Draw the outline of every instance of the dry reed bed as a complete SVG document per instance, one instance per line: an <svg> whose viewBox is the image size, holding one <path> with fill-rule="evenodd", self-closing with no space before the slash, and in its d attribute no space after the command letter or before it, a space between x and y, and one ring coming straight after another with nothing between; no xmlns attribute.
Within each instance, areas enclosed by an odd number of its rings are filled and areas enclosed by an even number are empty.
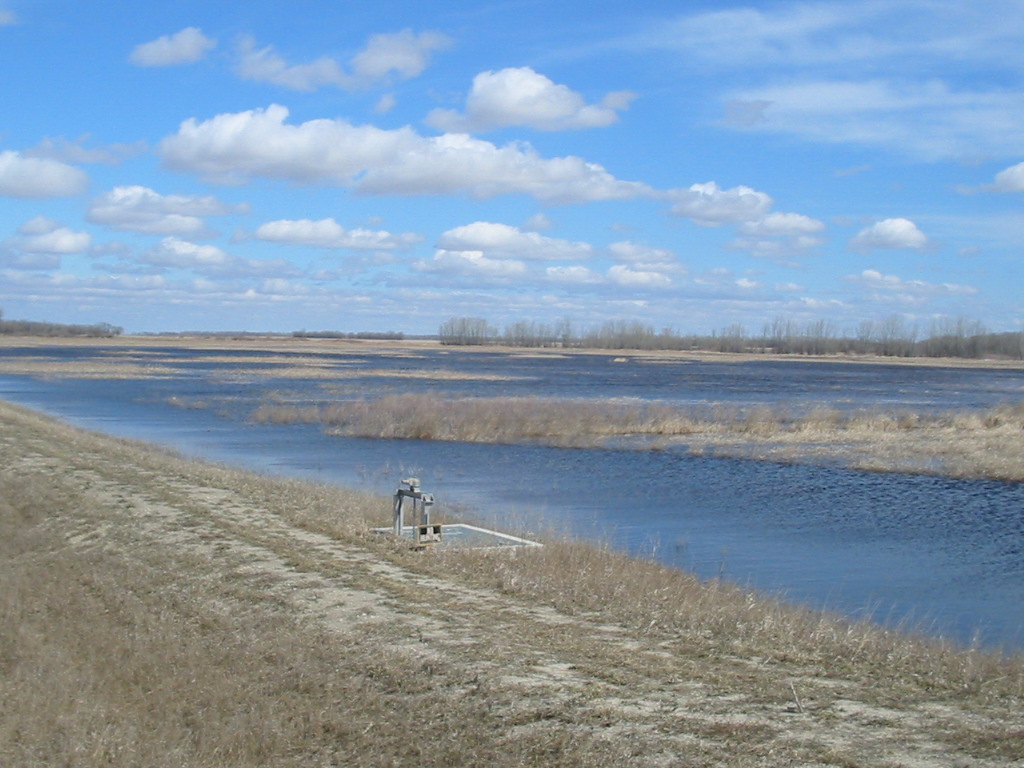
<svg viewBox="0 0 1024 768"><path fill-rule="evenodd" d="M659 448L676 443L686 443L692 451L789 461L824 460L877 471L931 472L955 476L1024 481L1024 403L1004 405L978 412L920 413L905 411L845 411L822 407L796 414L782 408L709 406L687 408L651 403L519 398L459 398L436 394L399 394L370 399L354 399L313 406L266 403L254 412L253 419L262 423L317 423L333 434L363 437L501 443L536 441L572 447L594 447L629 438L633 447Z"/></svg>
<svg viewBox="0 0 1024 768"><path fill-rule="evenodd" d="M688 574L578 542L560 541L513 553L413 553L366 530L387 519L389 499L203 465L133 443L92 435L0 402L0 716L0 764L43 766L296 766L317 765L672 766L1007 766L1024 760L1024 658L967 650L794 607L720 582L703 583Z"/></svg>

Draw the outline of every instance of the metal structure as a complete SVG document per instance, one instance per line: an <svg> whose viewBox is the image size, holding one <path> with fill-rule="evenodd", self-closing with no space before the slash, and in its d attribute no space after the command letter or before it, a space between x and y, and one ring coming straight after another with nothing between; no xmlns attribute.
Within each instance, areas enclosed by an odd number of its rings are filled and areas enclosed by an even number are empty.
<svg viewBox="0 0 1024 768"><path fill-rule="evenodd" d="M441 526L430 524L430 509L434 503L434 498L432 494L424 493L420 487L420 482L418 478L410 478L402 480L394 496L394 516L393 520L394 534L401 537L405 526L405 512L404 505L407 500L411 501L412 507L410 520L414 528L415 543L419 546L439 542L441 538Z"/></svg>

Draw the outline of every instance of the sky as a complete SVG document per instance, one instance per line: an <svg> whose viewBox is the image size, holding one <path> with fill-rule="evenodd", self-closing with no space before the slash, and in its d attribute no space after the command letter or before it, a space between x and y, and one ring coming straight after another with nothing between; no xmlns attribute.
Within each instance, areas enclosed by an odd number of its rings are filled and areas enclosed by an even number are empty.
<svg viewBox="0 0 1024 768"><path fill-rule="evenodd" d="M481 317L500 328L524 320L592 328L607 320L639 321L679 333L708 333L739 324L755 335L772 321L826 322L841 334L895 318L923 332L962 317L999 332L1024 329L1024 0L660 1L493 0L247 1L0 0L0 209L0 308L5 319L117 324L127 331L392 331L429 335L451 317Z"/></svg>

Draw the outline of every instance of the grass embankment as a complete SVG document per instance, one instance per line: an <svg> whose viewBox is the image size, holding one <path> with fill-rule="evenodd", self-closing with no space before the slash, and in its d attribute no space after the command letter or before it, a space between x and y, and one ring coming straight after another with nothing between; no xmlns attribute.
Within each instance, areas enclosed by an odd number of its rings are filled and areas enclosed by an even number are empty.
<svg viewBox="0 0 1024 768"><path fill-rule="evenodd" d="M1008 766L1024 761L1024 659L966 650L798 609L738 588L576 542L559 541L520 551L411 553L389 538L367 534L369 526L387 522L391 499L253 475L194 462L146 446L78 431L25 410L0 403L0 764L15 766L285 766L478 765L507 766Z"/></svg>
<svg viewBox="0 0 1024 768"><path fill-rule="evenodd" d="M480 442L506 442L535 441L575 447L593 447L627 439L633 447L660 448L681 442L696 452L788 461L828 461L875 471L927 472L952 476L1024 481L1024 402L975 412L919 413L908 411L842 411L832 408L817 408L797 414L781 408L684 407L656 404L526 398L458 398L434 394L407 394L344 401L318 406L264 404L252 416L261 423L311 423L323 425L329 432L349 436Z"/></svg>

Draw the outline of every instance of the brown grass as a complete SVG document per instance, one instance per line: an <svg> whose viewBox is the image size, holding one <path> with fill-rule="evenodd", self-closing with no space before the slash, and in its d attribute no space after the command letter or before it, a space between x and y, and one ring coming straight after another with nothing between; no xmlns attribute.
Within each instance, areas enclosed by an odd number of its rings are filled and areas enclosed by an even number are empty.
<svg viewBox="0 0 1024 768"><path fill-rule="evenodd" d="M1004 405L982 411L929 414L909 411L844 411L823 407L796 414L780 408L720 406L685 408L650 403L522 398L458 398L435 394L401 394L369 399L349 399L318 407L267 403L256 410L252 419L262 423L320 423L329 433L362 437L502 443L536 441L565 446L592 447L612 443L640 448L661 448L681 443L698 452L787 461L828 461L876 471L926 472L958 476L1024 482L1024 403Z"/></svg>
<svg viewBox="0 0 1024 768"><path fill-rule="evenodd" d="M949 645L786 605L755 593L579 542L552 540L542 548L503 552L414 553L367 530L388 520L389 499L345 490L271 479L193 462L144 446L85 433L0 403L0 764L16 766L453 766L675 766L1007 766L1024 759L1024 660Z"/></svg>

